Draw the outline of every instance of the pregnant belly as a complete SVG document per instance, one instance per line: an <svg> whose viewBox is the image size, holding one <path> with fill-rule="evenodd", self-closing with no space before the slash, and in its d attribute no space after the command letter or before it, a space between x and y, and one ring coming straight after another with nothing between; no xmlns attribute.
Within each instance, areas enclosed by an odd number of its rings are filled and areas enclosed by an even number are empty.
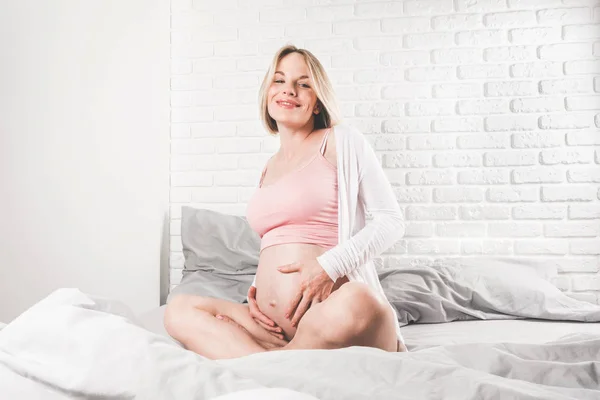
<svg viewBox="0 0 600 400"><path fill-rule="evenodd" d="M285 318L285 314L298 292L301 281L299 272L283 273L277 270L279 266L318 257L328 249L319 246L306 244L283 244L267 247L261 252L256 275L256 298L259 309L282 329L287 340L291 340L295 335L297 327L293 327L289 319ZM344 283L349 280L345 277L337 280L333 287L332 292L338 289Z"/></svg>

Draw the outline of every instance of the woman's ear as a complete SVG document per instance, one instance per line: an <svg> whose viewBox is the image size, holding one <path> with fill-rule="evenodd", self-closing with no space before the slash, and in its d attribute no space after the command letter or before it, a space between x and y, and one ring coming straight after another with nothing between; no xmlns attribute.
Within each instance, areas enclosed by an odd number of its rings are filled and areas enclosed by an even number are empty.
<svg viewBox="0 0 600 400"><path fill-rule="evenodd" d="M313 113L316 115L320 113L320 102L317 102L315 105L314 110L313 108Z"/></svg>

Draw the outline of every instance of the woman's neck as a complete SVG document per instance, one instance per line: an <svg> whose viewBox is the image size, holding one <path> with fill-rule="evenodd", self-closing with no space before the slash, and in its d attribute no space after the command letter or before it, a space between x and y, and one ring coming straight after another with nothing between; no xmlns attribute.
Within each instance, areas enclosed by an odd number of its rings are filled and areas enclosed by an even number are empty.
<svg viewBox="0 0 600 400"><path fill-rule="evenodd" d="M280 144L280 148L278 152L284 161L289 161L295 159L302 148L306 145L306 141L314 129L312 124L299 128L290 128L282 126L279 126Z"/></svg>

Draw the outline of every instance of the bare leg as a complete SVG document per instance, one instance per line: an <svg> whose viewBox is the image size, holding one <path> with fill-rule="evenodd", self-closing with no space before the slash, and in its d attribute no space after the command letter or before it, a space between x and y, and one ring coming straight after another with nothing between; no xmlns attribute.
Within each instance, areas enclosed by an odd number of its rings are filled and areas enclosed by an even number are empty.
<svg viewBox="0 0 600 400"><path fill-rule="evenodd" d="M211 359L223 359L240 357L258 352L266 351L265 347L261 346L247 331L228 322L215 318L216 313L233 317L232 307L224 307L224 303L228 303L232 306L245 306L223 300L196 296L181 295L174 298L167 307L165 314L165 328L170 335L181 343L189 350Z"/></svg>
<svg viewBox="0 0 600 400"><path fill-rule="evenodd" d="M395 331L395 317L392 310L383 300L378 298L367 285L363 283L352 282L344 285L338 290L330 295L324 302L312 306L302 318L295 336L284 349L335 349L353 346L360 346L373 347L392 352L398 351L398 342Z"/></svg>
<svg viewBox="0 0 600 400"><path fill-rule="evenodd" d="M335 349L352 346L369 346L393 352L398 350L393 312L363 283L348 283L330 295L324 302L312 306L301 319L294 337L290 342L283 341L273 336L258 324L249 316L248 306L219 299L182 295L175 298L168 304L165 316L165 326L169 334L190 350L211 359L235 358L259 352L300 349ZM227 316L231 320L219 320L214 316L218 314Z"/></svg>

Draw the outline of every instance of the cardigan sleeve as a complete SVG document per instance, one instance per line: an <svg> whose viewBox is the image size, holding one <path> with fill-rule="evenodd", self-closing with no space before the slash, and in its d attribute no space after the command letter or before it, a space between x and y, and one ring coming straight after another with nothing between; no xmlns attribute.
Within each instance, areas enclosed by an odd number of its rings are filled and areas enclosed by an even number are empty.
<svg viewBox="0 0 600 400"><path fill-rule="evenodd" d="M404 235L404 223L402 213L389 181L369 142L359 133L359 139L354 140L358 164L358 200L362 205L366 215L372 215L372 220L366 222L365 226L349 239L330 249L316 259L331 279L335 282L339 278L345 276L355 269L376 257L389 248Z"/></svg>

